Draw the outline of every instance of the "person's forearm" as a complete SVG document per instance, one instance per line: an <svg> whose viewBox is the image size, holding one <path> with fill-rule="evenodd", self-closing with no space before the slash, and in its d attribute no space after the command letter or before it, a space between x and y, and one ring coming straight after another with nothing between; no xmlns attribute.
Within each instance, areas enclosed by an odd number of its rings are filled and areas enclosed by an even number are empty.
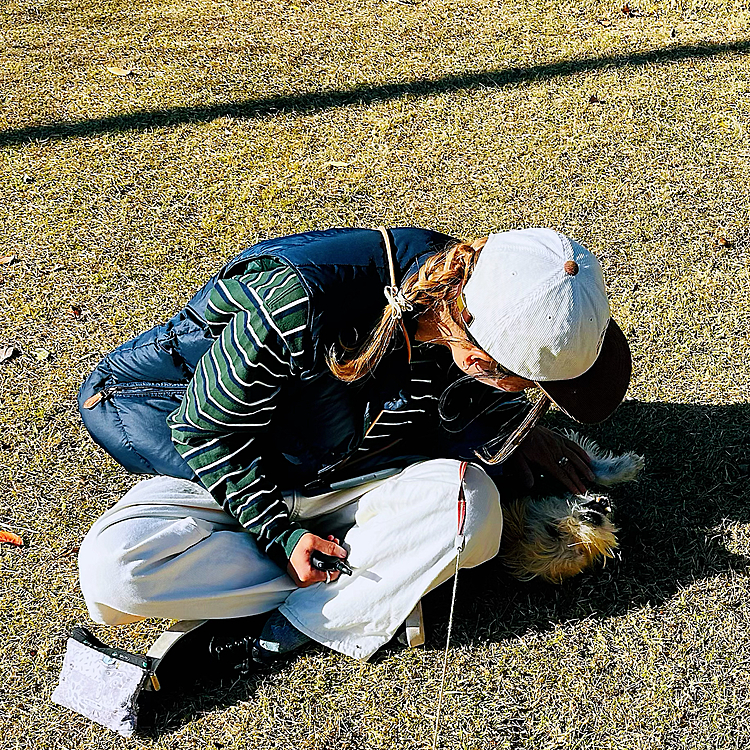
<svg viewBox="0 0 750 750"><path fill-rule="evenodd" d="M256 448L256 438L236 433L218 433L207 430L199 430L186 424L180 424L177 415L172 416L173 443L196 475L218 503L258 540L258 547L284 568L296 543L306 530L290 521L287 507L275 482L264 474L264 461Z"/></svg>
<svg viewBox="0 0 750 750"><path fill-rule="evenodd" d="M209 352L201 359L181 405L169 418L173 441L177 449L218 503L258 539L259 547L284 567L296 543L305 531L291 521L277 484L267 472L262 450L273 414L278 406L283 384L291 375L291 354L284 339L280 339L266 311L235 309L236 300L251 294L238 282L227 281L217 284L216 295L211 298L207 316L221 322L223 326Z"/></svg>

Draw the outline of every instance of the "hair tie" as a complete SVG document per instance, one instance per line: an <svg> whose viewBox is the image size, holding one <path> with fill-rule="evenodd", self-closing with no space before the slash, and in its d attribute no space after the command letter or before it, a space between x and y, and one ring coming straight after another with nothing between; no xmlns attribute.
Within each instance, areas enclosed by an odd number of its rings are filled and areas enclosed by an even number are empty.
<svg viewBox="0 0 750 750"><path fill-rule="evenodd" d="M391 315L393 319L401 319L404 312L413 310L413 305L407 300L402 291L397 286L393 285L384 287L384 293L391 311Z"/></svg>

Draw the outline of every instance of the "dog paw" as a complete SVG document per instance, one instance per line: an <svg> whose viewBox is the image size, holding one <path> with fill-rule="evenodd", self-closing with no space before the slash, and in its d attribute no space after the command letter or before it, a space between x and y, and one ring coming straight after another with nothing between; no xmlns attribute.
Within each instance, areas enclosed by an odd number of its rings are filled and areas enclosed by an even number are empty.
<svg viewBox="0 0 750 750"><path fill-rule="evenodd" d="M617 455L610 451L603 450L596 442L571 430L566 430L563 434L570 440L578 444L589 456L591 460L591 468L597 484L607 487L617 484L632 481L636 479L644 467L645 463L644 457L632 452Z"/></svg>

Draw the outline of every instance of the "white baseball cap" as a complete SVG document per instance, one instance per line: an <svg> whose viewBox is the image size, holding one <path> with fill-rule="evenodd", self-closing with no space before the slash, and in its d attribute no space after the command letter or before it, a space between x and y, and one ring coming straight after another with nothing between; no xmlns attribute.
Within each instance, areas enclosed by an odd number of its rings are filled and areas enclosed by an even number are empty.
<svg viewBox="0 0 750 750"><path fill-rule="evenodd" d="M543 391L569 415L582 422L597 422L607 417L621 401L627 389L632 367L627 340L612 319L600 264L588 250L573 240L550 229L525 229L490 235L463 290L469 333L479 346L501 365L524 379L535 381Z"/></svg>

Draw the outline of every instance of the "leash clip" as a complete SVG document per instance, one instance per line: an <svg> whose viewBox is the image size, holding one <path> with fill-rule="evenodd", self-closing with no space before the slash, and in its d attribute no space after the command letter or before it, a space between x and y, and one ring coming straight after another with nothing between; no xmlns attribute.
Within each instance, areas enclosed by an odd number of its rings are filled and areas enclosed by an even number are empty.
<svg viewBox="0 0 750 750"><path fill-rule="evenodd" d="M455 544L455 549L458 554L464 551L465 545L465 537L462 533L456 535Z"/></svg>

